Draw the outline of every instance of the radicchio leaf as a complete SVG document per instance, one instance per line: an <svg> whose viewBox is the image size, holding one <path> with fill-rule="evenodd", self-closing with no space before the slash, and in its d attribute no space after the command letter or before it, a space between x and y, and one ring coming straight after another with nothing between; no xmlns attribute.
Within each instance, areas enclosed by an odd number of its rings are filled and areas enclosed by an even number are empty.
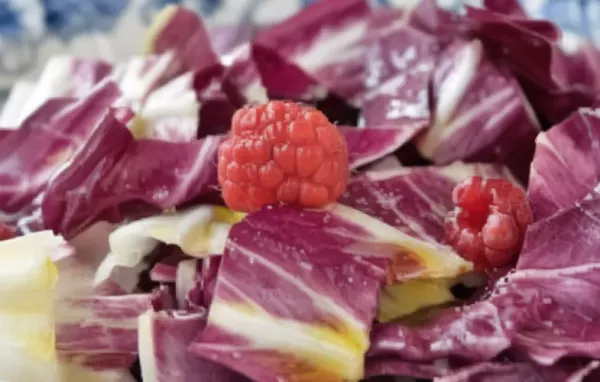
<svg viewBox="0 0 600 382"><path fill-rule="evenodd" d="M7 132L19 126L23 118L21 116L26 105L33 92L36 85L34 82L20 80L13 83L8 96L3 105L0 115L0 125L4 129L2 133Z"/></svg>
<svg viewBox="0 0 600 382"><path fill-rule="evenodd" d="M66 167L54 177L44 195L42 206L44 222L48 227L67 236L71 237L96 221L101 220L116 222L121 220L127 204L135 203L164 209L174 207L198 197L215 189L218 184L216 164L217 148L223 137L210 136L202 140L183 143L178 143L150 140L135 140L125 126L116 119L113 113L107 113L102 121L91 135L83 149L79 150Z"/></svg>
<svg viewBox="0 0 600 382"><path fill-rule="evenodd" d="M414 131L414 135L428 126L430 115L428 93L428 87L439 46L436 38L409 26L404 26L385 34L372 45L367 55L368 60L366 79L366 91L363 110L363 114L365 125L371 127L400 128Z"/></svg>
<svg viewBox="0 0 600 382"><path fill-rule="evenodd" d="M292 375L298 378L359 380L363 373L363 356L368 344L368 333L375 311L378 289L385 274L386 254L390 252L366 243L378 242L377 227L368 226L369 217L360 214L354 217L338 205L332 212L308 211L299 212L289 207L266 209L249 216L232 228L217 280L215 294L210 308L207 327L190 347L194 353L228 366L255 380L271 380ZM359 219L366 218L367 224Z"/></svg>
<svg viewBox="0 0 600 382"><path fill-rule="evenodd" d="M600 144L600 116L596 110L582 109L547 132L540 134L536 140L536 149L531 169L528 191L535 219L539 220L547 217L562 209L569 208L575 205L581 200L585 198L595 197L600 179L600 152L598 148Z"/></svg>
<svg viewBox="0 0 600 382"><path fill-rule="evenodd" d="M206 324L206 311L202 309L198 311L163 311L155 312L150 310L139 317L139 330L138 339L140 351L140 361L143 382L191 382L195 381L210 382L249 382L248 379L212 361L200 358L188 351L188 345L198 333L202 331Z"/></svg>
<svg viewBox="0 0 600 382"><path fill-rule="evenodd" d="M401 248L394 258L393 265L390 270L390 282L418 278L454 277L470 269L467 263L463 261L449 248L442 245L444 217L453 206L451 196L454 186L468 177L475 175L506 178L511 179L509 172L503 166L480 164L467 164L458 163L445 167L409 167L383 171L370 171L352 178L345 193L340 197L340 202L372 216L402 231L407 237L406 242L398 242Z"/></svg>
<svg viewBox="0 0 600 382"><path fill-rule="evenodd" d="M317 1L282 23L262 30L253 42L252 54L269 95L294 99L312 100L322 98L330 91L354 104L359 104L363 89L362 76L364 69L364 55L367 49L366 37L367 31L367 20L370 13L370 8L366 0L351 0L341 2Z"/></svg>
<svg viewBox="0 0 600 382"><path fill-rule="evenodd" d="M558 213L531 226L526 237L526 242L516 270L496 283L490 297L465 307L446 311L431 321L417 326L398 324L385 324L374 327L370 357L395 356L397 360L426 362L450 357L472 362L491 360L503 351L516 352L541 365L549 366L569 357L582 357L597 358L600 353L599 341L600 335L596 323L600 316L600 310L589 297L599 294L600 266L596 259L599 242L588 234L599 229L600 203L598 199L581 201L579 205Z"/></svg>
<svg viewBox="0 0 600 382"><path fill-rule="evenodd" d="M15 122L19 124L33 112L41 106L48 100L54 98L65 98L63 97L75 98L86 97L89 91L111 73L112 69L112 65L106 62L94 59L79 58L68 56L57 56L49 59L40 77L27 100L20 113L20 118Z"/></svg>
<svg viewBox="0 0 600 382"><path fill-rule="evenodd" d="M53 235L51 231L44 231L31 235L0 241L0 275L2 279L2 287L0 291L0 340L3 344L0 353L0 374L4 380L16 381L41 380L52 382L59 382L56 351L54 344L55 329L53 315L55 308L53 294L57 279L57 270L50 259L67 243L60 237Z"/></svg>
<svg viewBox="0 0 600 382"><path fill-rule="evenodd" d="M580 107L588 107L594 104L596 99L595 92L588 87L577 83L573 84L569 78L569 59L547 27L532 26L533 21L516 18L482 9L467 7L467 17L472 22L471 29L472 33L482 41L487 52L495 62L501 62L506 65L518 76L522 86L530 101L542 121L551 124L558 123Z"/></svg>
<svg viewBox="0 0 600 382"><path fill-rule="evenodd" d="M600 365L598 361L586 362L582 366L574 367L563 367L559 366L547 367L541 367L537 365L529 363L495 363L491 362L478 364L465 368L441 378L437 378L435 382L494 382L517 381L544 382L581 382L590 373Z"/></svg>
<svg viewBox="0 0 600 382"><path fill-rule="evenodd" d="M84 98L78 100L68 99L57 99L49 100L25 120L19 128L5 135L0 142L0 176L3 186L0 192L0 215L3 221L10 223L16 222L19 218L32 212L34 199L42 193L51 178L82 146L93 130L97 128L108 107L120 95L119 90L113 82L105 81L97 86Z"/></svg>
<svg viewBox="0 0 600 382"><path fill-rule="evenodd" d="M60 365L61 377L61 381L74 381L97 382L136 382L136 380L127 369L95 370L86 367L81 365L65 361L62 361Z"/></svg>
<svg viewBox="0 0 600 382"><path fill-rule="evenodd" d="M60 299L57 303L56 346L61 358L76 363L95 369L129 368L138 355L137 330L137 324L138 316L150 309L166 305L169 298L166 290L160 290L153 294L132 294L116 296L84 296Z"/></svg>
<svg viewBox="0 0 600 382"><path fill-rule="evenodd" d="M433 76L433 102L434 116L432 124L425 134L419 138L417 145L421 154L437 164L446 164L458 160L506 163L522 179L527 179L528 166L533 156L535 138L539 131L539 125L535 116L516 79L509 73L496 67L485 54L482 44L477 39L470 42L457 41L451 45L441 54Z"/></svg>
<svg viewBox="0 0 600 382"><path fill-rule="evenodd" d="M197 99L193 84L194 74L190 72L176 78L148 94L143 105L140 109L137 118L132 121L130 128L136 139L154 139L173 142L188 142L196 139L198 132L200 103Z"/></svg>
<svg viewBox="0 0 600 382"><path fill-rule="evenodd" d="M163 54L169 52L173 54L174 60L170 65L170 69L177 74L189 71L194 71L220 65L219 59L213 50L208 33L205 28L202 20L194 11L179 6L169 5L156 15L146 37L145 50L147 54Z"/></svg>
<svg viewBox="0 0 600 382"><path fill-rule="evenodd" d="M189 257L183 254L178 247L170 246L163 249L168 252L164 257L155 263L151 269L149 276L152 281L163 283L175 283L177 278L178 266L182 261L190 259Z"/></svg>
<svg viewBox="0 0 600 382"><path fill-rule="evenodd" d="M349 157L349 165L352 170L375 161L395 151L413 137L414 133L411 129L395 129L367 128L359 129L352 127L339 127L347 142Z"/></svg>

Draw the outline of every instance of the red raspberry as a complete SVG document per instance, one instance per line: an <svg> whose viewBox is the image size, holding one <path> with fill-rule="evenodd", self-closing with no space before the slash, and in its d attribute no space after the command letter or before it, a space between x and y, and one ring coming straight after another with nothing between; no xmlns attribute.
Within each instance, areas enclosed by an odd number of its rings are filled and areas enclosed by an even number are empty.
<svg viewBox="0 0 600 382"><path fill-rule="evenodd" d="M300 205L304 207L317 208L337 200L346 188L349 174L347 145L344 136L322 113L314 108L291 102L272 101L266 104L245 107L237 111L233 117L230 137L219 146L218 163L219 182L222 188L223 197L228 206L235 210L249 212L258 210L261 206L279 203Z"/></svg>
<svg viewBox="0 0 600 382"><path fill-rule="evenodd" d="M0 241L5 240L11 239L15 237L15 233L13 229L7 225L2 222L0 222Z"/></svg>
<svg viewBox="0 0 600 382"><path fill-rule="evenodd" d="M524 191L506 180L502 179L483 179L479 176L475 176L456 186L453 192L453 201L456 207L446 218L444 241L450 245L464 258L473 262L477 270L500 267L511 262L521 249L527 227L533 220L532 211Z"/></svg>

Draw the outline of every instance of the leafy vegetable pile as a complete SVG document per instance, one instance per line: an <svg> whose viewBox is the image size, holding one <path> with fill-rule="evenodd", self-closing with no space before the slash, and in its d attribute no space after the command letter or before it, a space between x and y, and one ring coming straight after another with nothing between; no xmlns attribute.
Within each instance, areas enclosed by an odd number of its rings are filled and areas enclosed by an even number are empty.
<svg viewBox="0 0 600 382"><path fill-rule="evenodd" d="M119 64L67 57L52 59L35 87L17 86L0 118L0 221L3 239L18 231L18 237L1 241L0 336L0 378L11 381L171 381L373 381L401 375L445 381L566 381L597 380L600 363L600 263L600 113L594 109L600 84L600 53L584 40L567 46L558 29L548 21L529 19L514 1L486 0L484 8L467 8L463 15L448 13L427 0L407 11L371 9L366 0L332 1L321 0L283 23L259 31L255 38L218 48L198 17L184 8L168 7L155 20L148 34L144 54ZM228 138L234 112L245 104L265 103L270 99L287 99L320 109L344 136L351 176L333 172L348 187L337 202L315 210L275 204L245 215L224 206L217 167L220 145ZM514 232L509 251L523 247L513 266L482 271L445 242L446 216L456 215L452 192L459 183L473 177L496 178L522 207L524 184L532 210ZM495 191L488 189L493 207L498 208ZM520 224L517 209L506 211Z"/></svg>

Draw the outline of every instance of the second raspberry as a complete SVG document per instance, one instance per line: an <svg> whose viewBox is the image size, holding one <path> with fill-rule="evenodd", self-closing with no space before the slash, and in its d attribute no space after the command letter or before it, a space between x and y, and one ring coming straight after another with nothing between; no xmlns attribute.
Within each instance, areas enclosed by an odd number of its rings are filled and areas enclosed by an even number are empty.
<svg viewBox="0 0 600 382"><path fill-rule="evenodd" d="M272 101L266 104L246 107L237 111L232 120L231 136L219 147L219 156L218 173L224 199L228 206L235 210L249 212L258 210L261 206L282 203L311 208L317 208L336 201L345 190L349 174L347 145L344 137L336 127L319 111L311 107L292 102Z"/></svg>

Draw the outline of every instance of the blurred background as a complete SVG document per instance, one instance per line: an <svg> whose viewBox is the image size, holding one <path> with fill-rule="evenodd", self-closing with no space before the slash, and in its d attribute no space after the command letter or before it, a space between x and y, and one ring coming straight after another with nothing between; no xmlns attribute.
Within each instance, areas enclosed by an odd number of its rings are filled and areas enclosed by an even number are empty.
<svg viewBox="0 0 600 382"><path fill-rule="evenodd" d="M19 79L35 79L50 56L65 54L86 57L97 57L112 61L117 61L139 52L144 31L157 11L167 4L182 4L202 14L215 37L218 51L222 51L249 37L261 26L284 19L315 0L0 0L0 104L7 95L14 82ZM523 5L532 16L552 19L566 31L576 35L583 35L600 43L600 0L521 0ZM372 0L375 5L395 7L408 7L417 0ZM462 3L476 4L483 0L437 0L444 8L458 9Z"/></svg>

